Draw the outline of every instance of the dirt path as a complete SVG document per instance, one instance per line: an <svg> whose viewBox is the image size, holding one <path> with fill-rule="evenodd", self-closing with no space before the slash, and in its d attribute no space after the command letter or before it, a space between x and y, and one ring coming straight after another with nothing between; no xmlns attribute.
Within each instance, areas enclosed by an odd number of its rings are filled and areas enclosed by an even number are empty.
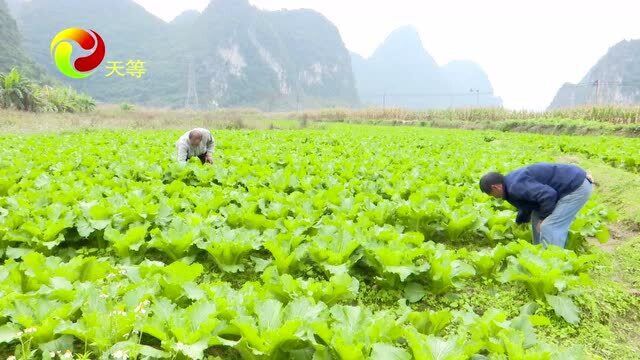
<svg viewBox="0 0 640 360"><path fill-rule="evenodd" d="M633 297L640 298L640 175L610 166L600 161L577 156L562 156L557 158L558 162L573 163L579 165L591 173L597 183L595 196L610 209L616 211L618 215L617 221L610 225L611 240L604 244L594 239L590 243L596 247L600 248L610 260L609 279L620 285ZM611 322L617 325L612 327L612 331L617 334L618 340L622 343L631 345L635 349L640 350L640 327L638 323L640 314L637 309L626 314L617 316Z"/></svg>

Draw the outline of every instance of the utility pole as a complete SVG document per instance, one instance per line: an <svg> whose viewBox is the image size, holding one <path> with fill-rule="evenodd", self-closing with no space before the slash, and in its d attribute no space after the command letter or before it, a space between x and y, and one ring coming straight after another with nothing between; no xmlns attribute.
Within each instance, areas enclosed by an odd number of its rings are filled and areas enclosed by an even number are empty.
<svg viewBox="0 0 640 360"><path fill-rule="evenodd" d="M386 110L386 93L387 92L383 93L383 101L382 103L383 111Z"/></svg>
<svg viewBox="0 0 640 360"><path fill-rule="evenodd" d="M199 103L197 91L195 70L193 58L191 55L188 59L188 86L187 93L185 101L185 108L192 109L196 109L199 107Z"/></svg>
<svg viewBox="0 0 640 360"><path fill-rule="evenodd" d="M297 80L296 78L296 85L295 83L296 91L296 109L299 114L300 112L300 96L301 90L300 81L300 77L299 75Z"/></svg>
<svg viewBox="0 0 640 360"><path fill-rule="evenodd" d="M594 82L595 90L595 105L597 106L599 103L599 98L600 86L600 82L601 81L597 80Z"/></svg>

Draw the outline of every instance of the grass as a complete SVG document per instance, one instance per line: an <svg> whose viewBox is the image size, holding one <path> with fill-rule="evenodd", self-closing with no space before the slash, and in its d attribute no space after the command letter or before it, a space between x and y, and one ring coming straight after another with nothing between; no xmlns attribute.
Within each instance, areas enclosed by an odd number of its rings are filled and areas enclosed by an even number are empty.
<svg viewBox="0 0 640 360"><path fill-rule="evenodd" d="M581 308L586 309L589 315L581 324L580 330L575 332L576 339L565 339L581 343L587 347L591 353L606 359L640 359L640 330L637 325L640 321L640 298L633 288L631 283L621 273L637 271L638 262L628 262L620 259L628 256L627 251L627 245L637 243L637 240L632 240L615 249L613 253L601 252L602 258L592 272L593 284L583 295L580 304Z"/></svg>
<svg viewBox="0 0 640 360"><path fill-rule="evenodd" d="M72 114L44 113L31 113L8 110L0 110L0 132L45 132L103 128L114 129L181 129L199 126L215 129L288 129L314 127L324 127L323 123L338 123L371 124L398 126L420 126L477 130L497 130L507 132L525 132L555 134L596 135L602 134L630 136L640 136L640 121L634 120L623 121L615 117L607 118L603 115L600 119L590 115L589 109L580 109L540 113L499 109L466 109L421 111L412 111L397 109L382 110L378 109L354 110L331 109L296 113L264 113L254 109L231 109L211 111L195 111L180 109L158 109L123 104L119 105L101 105L93 112ZM630 108L627 113L632 114L638 109ZM596 113L603 113L604 110L595 109Z"/></svg>
<svg viewBox="0 0 640 360"><path fill-rule="evenodd" d="M618 265L618 271L617 275L626 283L633 287L635 289L640 289L640 237L638 237L626 242L620 246L614 255L614 259Z"/></svg>
<svg viewBox="0 0 640 360"><path fill-rule="evenodd" d="M300 121L321 122L339 122L360 124L364 123L371 124L401 126L427 126L431 127L493 130L558 134L613 134L627 136L640 136L640 107L582 107L580 108L544 112L514 111L498 108L431 110L417 111L401 109L330 109L287 114L288 118Z"/></svg>
<svg viewBox="0 0 640 360"><path fill-rule="evenodd" d="M594 279L591 291L585 294L582 307L587 308L592 315L581 326L586 330L576 334L577 342L587 344L592 353L606 359L640 359L640 294L638 290L640 284L640 175L607 165L602 162L578 156L560 156L557 161L577 164L591 172L597 182L596 193L602 202L618 213L618 222L612 225L612 239L609 243L601 245L596 243L595 251L602 257L592 275Z"/></svg>
<svg viewBox="0 0 640 360"><path fill-rule="evenodd" d="M278 129L285 128L289 129L302 127L303 123L294 120L284 119L275 115L267 116L255 110L246 109L211 111L199 111L156 109L137 107L106 105L101 105L94 112L74 114L44 113L31 113L19 111L0 110L0 132L9 133L51 132L74 131L93 129L187 129L197 127L202 127L214 129Z"/></svg>
<svg viewBox="0 0 640 360"><path fill-rule="evenodd" d="M581 156L563 156L558 158L559 161L566 162L575 163L588 170L594 177L597 183L597 193L601 194L601 200L609 207L617 211L620 225L628 231L640 231L640 175L607 165L599 161L585 158Z"/></svg>

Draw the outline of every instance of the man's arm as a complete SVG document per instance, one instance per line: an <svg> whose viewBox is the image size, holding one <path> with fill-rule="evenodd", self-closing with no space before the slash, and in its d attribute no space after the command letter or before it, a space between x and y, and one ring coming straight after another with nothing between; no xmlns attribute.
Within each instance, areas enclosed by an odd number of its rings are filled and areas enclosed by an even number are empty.
<svg viewBox="0 0 640 360"><path fill-rule="evenodd" d="M209 133L209 138L206 144L206 153L208 157L212 157L214 149L215 149L215 142L212 135L210 134Z"/></svg>
<svg viewBox="0 0 640 360"><path fill-rule="evenodd" d="M516 220L515 220L517 224L522 224L530 222L531 218L531 215L532 211L530 210L525 210L519 209L517 215Z"/></svg>
<svg viewBox="0 0 640 360"><path fill-rule="evenodd" d="M187 161L188 149L186 145L180 142L179 141L176 145L177 150L175 151L177 152L176 159L179 163L186 163Z"/></svg>
<svg viewBox="0 0 640 360"><path fill-rule="evenodd" d="M531 180L522 185L525 187L524 195L525 193L524 199L528 201L537 203L540 207L538 212L541 219L544 219L552 213L557 203L557 192L551 187L533 180Z"/></svg>

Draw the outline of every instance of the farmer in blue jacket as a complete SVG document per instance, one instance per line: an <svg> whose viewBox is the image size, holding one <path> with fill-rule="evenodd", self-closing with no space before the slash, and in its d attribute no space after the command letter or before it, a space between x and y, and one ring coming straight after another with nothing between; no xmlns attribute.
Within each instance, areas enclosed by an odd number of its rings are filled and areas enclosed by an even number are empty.
<svg viewBox="0 0 640 360"><path fill-rule="evenodd" d="M497 198L503 198L518 209L516 221L519 225L531 221L532 225L533 239L535 244L541 243L545 246L552 244L561 247L565 247L570 226L579 210L583 207L588 200L592 192L592 177L579 167L574 165L543 163L538 163L514 171L504 176L500 173L492 172L485 174L480 181L480 187L483 192Z"/></svg>

